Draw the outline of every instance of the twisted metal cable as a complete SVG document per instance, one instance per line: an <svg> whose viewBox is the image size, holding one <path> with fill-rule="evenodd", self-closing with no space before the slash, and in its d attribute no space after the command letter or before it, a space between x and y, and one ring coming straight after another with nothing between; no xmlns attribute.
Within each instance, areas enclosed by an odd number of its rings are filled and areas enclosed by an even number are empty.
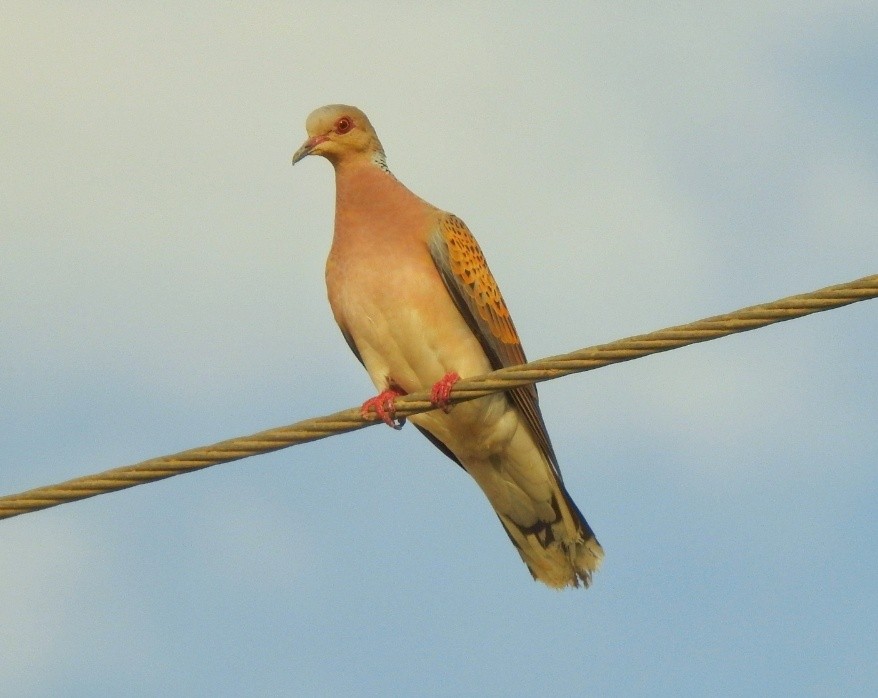
<svg viewBox="0 0 878 698"><path fill-rule="evenodd" d="M878 297L878 274L849 282L677 326L495 371L485 375L461 380L454 385L450 400L451 405L495 392L593 369L741 332ZM359 429L377 423L374 414L365 419L357 407L340 412L170 455L164 456L0 498L0 519L6 518L154 481L220 464ZM400 397L396 401L396 416L404 417L434 409L427 390Z"/></svg>

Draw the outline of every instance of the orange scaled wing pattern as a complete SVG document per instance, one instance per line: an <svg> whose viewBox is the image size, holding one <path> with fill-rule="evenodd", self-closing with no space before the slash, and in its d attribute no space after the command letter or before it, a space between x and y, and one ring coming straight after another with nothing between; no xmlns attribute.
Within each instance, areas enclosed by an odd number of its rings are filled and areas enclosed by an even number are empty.
<svg viewBox="0 0 878 698"><path fill-rule="evenodd" d="M510 357L516 359L512 363L524 362L524 355L519 338L500 290L489 269L484 256L477 242L461 219L449 214L445 217L442 227L442 233L446 243L451 271L466 290L483 324L496 339L509 347Z"/></svg>
<svg viewBox="0 0 878 698"><path fill-rule="evenodd" d="M451 214L444 214L436 235L431 242L431 253L451 295L481 343L495 369L525 363L526 358L508 309L478 243L462 220ZM556 457L539 408L537 391L534 384L510 390L507 394L522 412L540 447L560 479Z"/></svg>

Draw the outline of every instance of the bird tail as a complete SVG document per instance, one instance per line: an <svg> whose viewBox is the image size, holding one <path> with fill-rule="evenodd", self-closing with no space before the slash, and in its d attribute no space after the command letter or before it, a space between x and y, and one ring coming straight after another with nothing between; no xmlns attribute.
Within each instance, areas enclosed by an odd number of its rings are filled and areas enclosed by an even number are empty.
<svg viewBox="0 0 878 698"><path fill-rule="evenodd" d="M469 439L479 444L478 450L463 451L460 459L446 443L451 430L441 439L428 430L423 420L427 415L417 415L411 419L431 442L461 466L472 476L488 499L510 539L535 579L553 588L589 586L592 575L599 567L603 558L603 551L591 528L565 489L550 446L542 450L528 427L519 421L509 436L509 425L505 418L491 420L492 427ZM505 425L497 434L491 431L502 421ZM450 415L441 415L439 419L451 419ZM492 444L493 448L485 448L485 444Z"/></svg>
<svg viewBox="0 0 878 698"><path fill-rule="evenodd" d="M560 481L556 481L557 488L550 500L551 514L525 523L495 506L499 518L507 534L531 573L534 579L554 588L590 586L592 574L599 568L604 556L603 550L586 520L568 494Z"/></svg>

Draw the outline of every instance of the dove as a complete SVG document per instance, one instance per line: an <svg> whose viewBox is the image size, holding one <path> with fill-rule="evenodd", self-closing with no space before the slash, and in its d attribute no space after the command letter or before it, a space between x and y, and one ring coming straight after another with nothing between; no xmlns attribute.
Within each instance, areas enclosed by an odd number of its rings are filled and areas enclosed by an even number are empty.
<svg viewBox="0 0 878 698"><path fill-rule="evenodd" d="M590 527L565 488L539 406L536 386L521 387L451 406L447 404L455 381L526 361L515 325L477 242L461 219L428 203L407 189L389 170L383 148L370 121L359 108L339 104L320 107L306 118L307 139L292 157L293 165L310 155L323 156L334 167L336 188L334 234L324 273L332 314L353 353L366 369L379 394L363 403L363 414L400 429L394 413L395 397L429 388L435 410L408 418L437 448L463 468L481 488L532 576L552 588L588 586L604 555Z"/></svg>

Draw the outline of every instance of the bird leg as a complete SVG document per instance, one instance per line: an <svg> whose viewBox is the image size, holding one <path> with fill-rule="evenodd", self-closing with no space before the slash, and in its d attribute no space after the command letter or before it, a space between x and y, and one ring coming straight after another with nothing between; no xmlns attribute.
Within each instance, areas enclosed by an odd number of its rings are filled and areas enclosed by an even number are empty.
<svg viewBox="0 0 878 698"><path fill-rule="evenodd" d="M361 414L363 418L369 419L372 411L387 425L397 430L401 430L405 422L405 417L397 420L395 416L395 398L400 396L408 394L396 385L391 384L388 388L383 391L376 396L369 399L364 402L361 407Z"/></svg>
<svg viewBox="0 0 878 698"><path fill-rule="evenodd" d="M434 384L431 390L430 397L431 403L438 408L442 409L445 413L449 412L451 408L449 404L450 395L454 384L460 380L459 373L451 371L445 374L445 376Z"/></svg>

